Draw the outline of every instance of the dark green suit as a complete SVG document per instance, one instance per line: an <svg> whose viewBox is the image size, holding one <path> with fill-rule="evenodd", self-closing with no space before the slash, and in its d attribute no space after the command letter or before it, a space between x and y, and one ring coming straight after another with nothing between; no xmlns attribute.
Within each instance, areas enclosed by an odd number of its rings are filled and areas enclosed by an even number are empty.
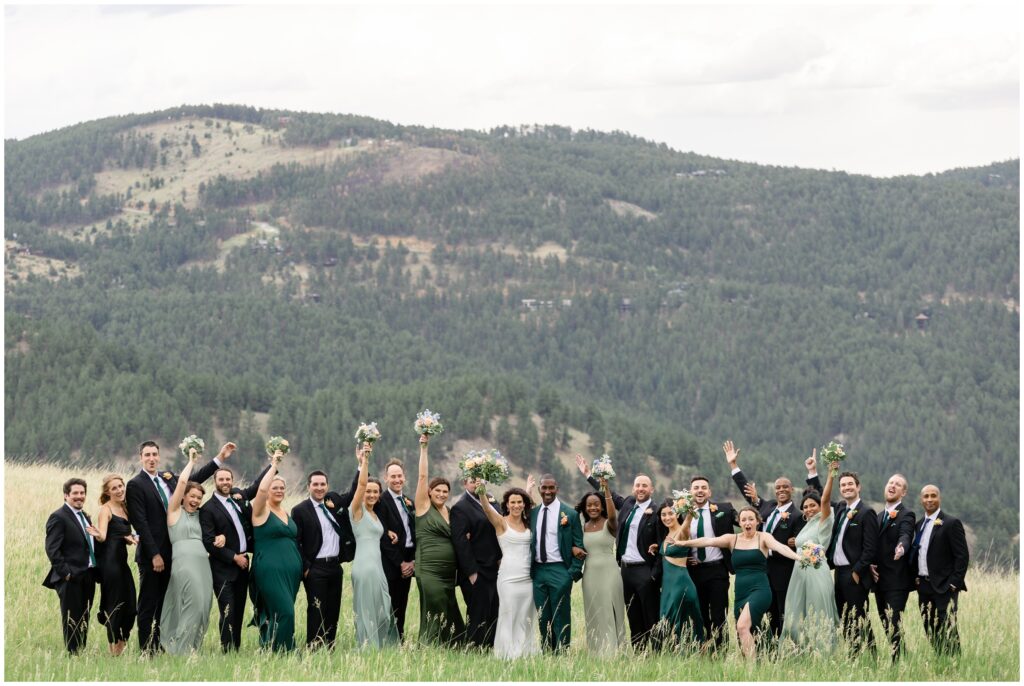
<svg viewBox="0 0 1024 686"><path fill-rule="evenodd" d="M562 560L542 563L539 558L543 505L535 506L531 512L531 571L535 604L538 609L542 643L547 650L558 651L569 646L571 638L571 620L570 599L573 582L581 580L583 562L572 555L572 546L583 548L583 532L578 513L564 503L559 502L559 512L553 523L549 517L547 526L557 528L558 552Z"/></svg>

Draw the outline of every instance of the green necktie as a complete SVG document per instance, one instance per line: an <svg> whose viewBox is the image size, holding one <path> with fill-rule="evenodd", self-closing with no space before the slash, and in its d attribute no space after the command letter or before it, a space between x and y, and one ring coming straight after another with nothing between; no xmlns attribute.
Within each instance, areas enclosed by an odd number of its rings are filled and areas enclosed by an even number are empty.
<svg viewBox="0 0 1024 686"><path fill-rule="evenodd" d="M155 476L152 478L160 498L165 508L165 510L169 509L169 503L163 489L160 484L158 477Z"/></svg>
<svg viewBox="0 0 1024 686"><path fill-rule="evenodd" d="M93 540L91 535L84 531L89 550L90 566L95 567L96 563ZM80 520L84 530L88 525L83 513L79 511L77 514Z"/></svg>
<svg viewBox="0 0 1024 686"><path fill-rule="evenodd" d="M406 512L407 516L411 516L411 512L406 504L404 496L398 494L397 498L400 502L402 507Z"/></svg>
<svg viewBox="0 0 1024 686"><path fill-rule="evenodd" d="M617 547L617 556L620 560L625 552L628 539L630 524L640 506L635 506L630 512L620 532L620 536Z"/></svg>
<svg viewBox="0 0 1024 686"><path fill-rule="evenodd" d="M700 538L704 536L704 516L703 518L704 508L701 508L698 512L697 537ZM704 548L697 548L697 559L702 562L706 559L706 552Z"/></svg>
<svg viewBox="0 0 1024 686"><path fill-rule="evenodd" d="M774 524L779 514L778 508L776 508L769 519L765 529L766 533L772 533Z"/></svg>
<svg viewBox="0 0 1024 686"><path fill-rule="evenodd" d="M318 504L326 516L328 521L332 526L336 533L340 534L340 527L330 512L326 507L324 503Z"/></svg>
<svg viewBox="0 0 1024 686"><path fill-rule="evenodd" d="M234 508L239 516L240 515L242 514L242 510L240 506L238 504L233 498L229 497L228 500Z"/></svg>

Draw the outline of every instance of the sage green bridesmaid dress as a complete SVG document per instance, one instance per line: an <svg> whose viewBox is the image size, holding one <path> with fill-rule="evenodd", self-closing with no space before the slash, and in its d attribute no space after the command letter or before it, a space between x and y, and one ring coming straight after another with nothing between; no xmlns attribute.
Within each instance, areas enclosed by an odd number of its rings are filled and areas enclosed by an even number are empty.
<svg viewBox="0 0 1024 686"><path fill-rule="evenodd" d="M182 508L175 524L168 527L169 538L172 545L172 560L171 573L160 618L161 641L166 652L176 655L188 654L199 650L202 645L208 625L213 594L213 583L208 554L202 542L202 534L198 511L190 514Z"/></svg>

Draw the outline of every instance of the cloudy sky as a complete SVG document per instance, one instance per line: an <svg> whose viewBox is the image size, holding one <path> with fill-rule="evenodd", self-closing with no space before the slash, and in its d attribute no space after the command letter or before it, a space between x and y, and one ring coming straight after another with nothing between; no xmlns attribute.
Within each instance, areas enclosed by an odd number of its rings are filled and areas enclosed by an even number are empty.
<svg viewBox="0 0 1024 686"><path fill-rule="evenodd" d="M154 6L5 6L4 138L20 138L91 119L189 104L227 102L266 107L362 114L399 123L482 129L504 124L549 123L604 130L620 129L687 151L746 161L850 171L883 176L923 173L1020 157L1019 15L1014 3L895 5L891 2L852 6L830 3L790 6L764 2L757 4L618 6L571 5L306 7L220 5Z"/></svg>

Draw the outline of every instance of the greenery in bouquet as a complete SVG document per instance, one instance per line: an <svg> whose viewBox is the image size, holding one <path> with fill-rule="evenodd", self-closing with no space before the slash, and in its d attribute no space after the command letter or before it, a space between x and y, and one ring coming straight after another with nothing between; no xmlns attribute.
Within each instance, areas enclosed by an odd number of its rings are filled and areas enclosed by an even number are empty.
<svg viewBox="0 0 1024 686"><path fill-rule="evenodd" d="M833 441L821 449L821 459L825 464L830 465L840 462L846 458L846 454L843 444Z"/></svg>
<svg viewBox="0 0 1024 686"><path fill-rule="evenodd" d="M290 444L283 436L271 436L267 442L265 448L268 455L273 456L277 451L281 451L283 454L287 454L290 449Z"/></svg>
<svg viewBox="0 0 1024 686"><path fill-rule="evenodd" d="M366 442L372 444L379 439L381 435L375 421L368 424L364 423L359 426L355 434L355 438L359 444Z"/></svg>
<svg viewBox="0 0 1024 686"><path fill-rule="evenodd" d="M816 569L820 567L825 558L825 550L821 545L811 542L805 542L802 546L799 552L800 558L800 564L801 568L812 567Z"/></svg>
<svg viewBox="0 0 1024 686"><path fill-rule="evenodd" d="M180 442L178 447L186 458L189 458L189 453L191 449L195 449L198 454L203 454L205 447L204 440L193 434L186 437Z"/></svg>
<svg viewBox="0 0 1024 686"><path fill-rule="evenodd" d="M594 460L592 465L591 476L596 479L605 479L610 481L615 478L615 472L613 468L610 456L604 453L601 457Z"/></svg>
<svg viewBox="0 0 1024 686"><path fill-rule="evenodd" d="M673 509L677 516L681 516L685 517L688 514L696 518L697 510L694 500L693 494L686 489L681 490L672 490Z"/></svg>
<svg viewBox="0 0 1024 686"><path fill-rule="evenodd" d="M444 429L443 425L440 421L440 414L431 412L429 409L425 409L418 414L414 426L415 431L419 434L433 436L442 433Z"/></svg>
<svg viewBox="0 0 1024 686"><path fill-rule="evenodd" d="M477 450L468 451L458 464L462 474L462 479L475 479L485 481L491 484L501 484L508 480L511 474L509 466L503 455L497 449Z"/></svg>

